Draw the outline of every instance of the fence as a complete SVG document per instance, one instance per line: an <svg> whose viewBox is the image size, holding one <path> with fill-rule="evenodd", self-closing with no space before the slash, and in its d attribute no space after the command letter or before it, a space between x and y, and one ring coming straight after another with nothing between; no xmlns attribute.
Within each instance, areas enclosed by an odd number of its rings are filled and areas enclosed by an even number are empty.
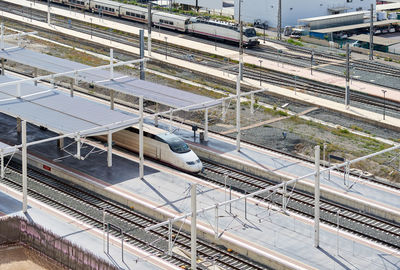
<svg viewBox="0 0 400 270"><path fill-rule="evenodd" d="M116 268L104 260L94 255L88 251L74 244L69 241L58 236L47 230L20 217L11 217L1 220L0 221L0 245L8 245L21 243L27 245L57 262L70 269L107 270L115 270Z"/></svg>

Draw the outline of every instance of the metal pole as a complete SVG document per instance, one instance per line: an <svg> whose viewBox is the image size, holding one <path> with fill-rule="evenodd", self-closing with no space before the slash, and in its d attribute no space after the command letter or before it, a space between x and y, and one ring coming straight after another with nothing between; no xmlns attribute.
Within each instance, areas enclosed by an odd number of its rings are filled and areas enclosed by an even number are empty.
<svg viewBox="0 0 400 270"><path fill-rule="evenodd" d="M218 204L216 204L215 207L215 239L218 239L218 233L219 229L218 220Z"/></svg>
<svg viewBox="0 0 400 270"><path fill-rule="evenodd" d="M196 204L197 200L196 195L197 186L196 184L192 184L191 189L191 209L192 213L191 222L191 268L192 270L196 270L197 268L197 248L196 244L197 240L197 206Z"/></svg>
<svg viewBox="0 0 400 270"><path fill-rule="evenodd" d="M121 256L123 263L124 261L124 232L121 228Z"/></svg>
<svg viewBox="0 0 400 270"><path fill-rule="evenodd" d="M386 108L386 100L385 95L387 91L388 90L382 90L384 96L384 100L383 115L383 120L385 120Z"/></svg>
<svg viewBox="0 0 400 270"><path fill-rule="evenodd" d="M80 138L80 134L78 133L76 138L77 146L77 152L76 157L79 159L81 159L81 151Z"/></svg>
<svg viewBox="0 0 400 270"><path fill-rule="evenodd" d="M263 60L259 60L260 64L260 71L259 76L260 86L262 86L262 64Z"/></svg>
<svg viewBox="0 0 400 270"><path fill-rule="evenodd" d="M140 96L139 99L139 111L140 115L139 130L139 150L140 164L139 168L140 174L140 179L143 179L144 175L144 163L143 144L143 96Z"/></svg>
<svg viewBox="0 0 400 270"><path fill-rule="evenodd" d="M206 108L205 111L205 119L204 134L204 141L207 142L208 142L208 108Z"/></svg>
<svg viewBox="0 0 400 270"><path fill-rule="evenodd" d="M19 82L17 85L17 96L18 98L21 97L21 85Z"/></svg>
<svg viewBox="0 0 400 270"><path fill-rule="evenodd" d="M226 119L226 114L227 110L226 105L226 100L223 100L222 103L222 119L221 119L224 123Z"/></svg>
<svg viewBox="0 0 400 270"><path fill-rule="evenodd" d="M314 246L318 248L319 246L319 240L320 228L319 224L320 220L320 148L318 144L316 147L315 145L315 198L315 214L314 227L314 231L315 235L314 236Z"/></svg>
<svg viewBox="0 0 400 270"><path fill-rule="evenodd" d="M109 225L111 224L107 223L107 254L109 254L109 228L110 230L109 226L110 227Z"/></svg>
<svg viewBox="0 0 400 270"><path fill-rule="evenodd" d="M172 121L173 111L174 110L170 109L170 113L169 128L169 132L172 133Z"/></svg>
<svg viewBox="0 0 400 270"><path fill-rule="evenodd" d="M284 212L286 211L287 199L287 182L284 182L284 184L282 190L282 208Z"/></svg>
<svg viewBox="0 0 400 270"><path fill-rule="evenodd" d="M0 155L1 163L1 167L0 176L2 180L4 177L4 156L3 149L0 149Z"/></svg>
<svg viewBox="0 0 400 270"><path fill-rule="evenodd" d="M227 201L227 183L228 175L226 172L224 175L224 198L225 196L224 201ZM226 204L225 206L225 212L227 209Z"/></svg>
<svg viewBox="0 0 400 270"><path fill-rule="evenodd" d="M113 52L113 48L110 48L110 66L111 64L110 69L110 80L114 80L114 65L113 67L114 61Z"/></svg>
<svg viewBox="0 0 400 270"><path fill-rule="evenodd" d="M105 208L102 209L103 213L102 217L103 225L103 252L105 252L105 241L104 237L105 239L106 229L105 219L106 213Z"/></svg>
<svg viewBox="0 0 400 270"><path fill-rule="evenodd" d="M139 29L140 39L140 59L144 60L144 31L142 28L140 31ZM141 80L145 80L144 62L143 60L141 63L140 61L140 78Z"/></svg>
<svg viewBox="0 0 400 270"><path fill-rule="evenodd" d="M250 96L251 103L250 104L250 111L253 116L254 112L254 96L253 92Z"/></svg>
<svg viewBox="0 0 400 270"><path fill-rule="evenodd" d="M48 25L52 24L51 23L50 18L51 20L50 7L50 0L48 0L48 6L47 21Z"/></svg>
<svg viewBox="0 0 400 270"><path fill-rule="evenodd" d="M168 47L167 38L168 40L167 36L163 37L165 38L165 58L167 61L167 51Z"/></svg>
<svg viewBox="0 0 400 270"><path fill-rule="evenodd" d="M115 92L114 90L110 90L110 109L113 110L114 110L114 96Z"/></svg>
<svg viewBox="0 0 400 270"><path fill-rule="evenodd" d="M26 132L27 134L26 122L24 119L22 122L22 170L23 194L23 212L26 213L27 211L27 139Z"/></svg>
<svg viewBox="0 0 400 270"><path fill-rule="evenodd" d="M313 63L314 55L314 51L312 49L311 55L310 62L310 66L311 76L313 73Z"/></svg>
<svg viewBox="0 0 400 270"><path fill-rule="evenodd" d="M345 98L345 104L346 108L348 108L350 104L350 90L349 86L350 70L350 52L349 43L346 43L346 81Z"/></svg>
<svg viewBox="0 0 400 270"><path fill-rule="evenodd" d="M243 43L243 24L241 18L241 10L242 0L239 0L239 22L240 32L239 49L239 74L240 80L243 80Z"/></svg>
<svg viewBox="0 0 400 270"><path fill-rule="evenodd" d="M151 56L152 46L151 34L152 30L152 4L149 0L148 5L148 49L148 54L149 58Z"/></svg>
<svg viewBox="0 0 400 270"><path fill-rule="evenodd" d="M282 29L281 22L281 17L282 13L281 11L282 9L281 4L281 0L279 0L278 5L278 15L277 32L277 36L278 40L281 40L282 39L281 34L281 27Z"/></svg>
<svg viewBox="0 0 400 270"><path fill-rule="evenodd" d="M339 230L340 222L339 224L340 220L340 215L341 211L339 209L337 212L337 255L339 255Z"/></svg>
<svg viewBox="0 0 400 270"><path fill-rule="evenodd" d="M373 12L374 6L375 5L371 4L370 13L370 43L369 60L373 60L373 37L374 33L373 18Z"/></svg>
<svg viewBox="0 0 400 270"><path fill-rule="evenodd" d="M245 197L244 202L245 208L245 212L244 210L245 214L245 219L247 219L247 197ZM247 190L245 190L245 195L247 195Z"/></svg>
<svg viewBox="0 0 400 270"><path fill-rule="evenodd" d="M1 61L1 75L5 76L3 75L5 75L5 71L4 58L2 58Z"/></svg>
<svg viewBox="0 0 400 270"><path fill-rule="evenodd" d="M4 24L2 21L1 26L0 30L1 28L1 34L0 32L1 37L1 41L0 48L2 51L4 48ZM2 60L3 62L3 59Z"/></svg>
<svg viewBox="0 0 400 270"><path fill-rule="evenodd" d="M156 115L154 117L154 123L155 127L158 127L158 118L159 106L157 102L155 105L155 113Z"/></svg>
<svg viewBox="0 0 400 270"><path fill-rule="evenodd" d="M91 40L93 35L92 34L92 27L93 29L92 24L92 22L93 18L90 18L90 36Z"/></svg>
<svg viewBox="0 0 400 270"><path fill-rule="evenodd" d="M172 256L172 219L169 219L168 234L168 255L171 256Z"/></svg>
<svg viewBox="0 0 400 270"><path fill-rule="evenodd" d="M237 78L237 83L236 88L237 94L236 113L236 127L237 131L236 144L236 149L239 153L240 151L240 139L241 141L240 132L241 127L240 118L241 114L240 113L241 106L240 101L240 94L241 88L240 75L238 75ZM240 67L239 68L240 70Z"/></svg>
<svg viewBox="0 0 400 270"><path fill-rule="evenodd" d="M265 23L263 23L263 27L264 25L263 30L263 43L265 44L266 39L265 34Z"/></svg>
<svg viewBox="0 0 400 270"><path fill-rule="evenodd" d="M107 144L107 163L108 167L112 167L112 132L110 131L108 131L107 142L108 146Z"/></svg>

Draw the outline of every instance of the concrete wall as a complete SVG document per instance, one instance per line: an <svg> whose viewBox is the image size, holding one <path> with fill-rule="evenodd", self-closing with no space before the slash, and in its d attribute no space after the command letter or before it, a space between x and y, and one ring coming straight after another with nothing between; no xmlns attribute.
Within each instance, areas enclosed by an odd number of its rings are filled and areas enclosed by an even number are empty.
<svg viewBox="0 0 400 270"><path fill-rule="evenodd" d="M327 8L344 7L350 8L347 12L361 11L356 9L368 10L371 4L375 4L375 0L354 0L350 3L347 3L347 0L305 0L301 1L297 0L282 0L282 27L289 25L294 26L298 24L298 19L320 16L329 15L333 14ZM267 21L268 25L275 28L277 26L277 22L278 0L253 0L249 1L244 0L242 3L242 19L246 22L253 23L255 19L260 19L263 21ZM235 0L235 17L237 20L238 14L238 6L239 0Z"/></svg>

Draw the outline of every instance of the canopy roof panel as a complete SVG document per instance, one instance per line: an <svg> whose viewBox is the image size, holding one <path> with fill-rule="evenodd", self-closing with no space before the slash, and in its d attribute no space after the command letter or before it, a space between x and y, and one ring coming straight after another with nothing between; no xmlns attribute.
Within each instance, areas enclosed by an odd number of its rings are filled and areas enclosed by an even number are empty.
<svg viewBox="0 0 400 270"><path fill-rule="evenodd" d="M4 156L10 155L14 153L14 149L10 148L7 147L10 147L10 145L0 142L0 148L2 151ZM9 149L4 149L7 148L8 148Z"/></svg>
<svg viewBox="0 0 400 270"><path fill-rule="evenodd" d="M105 105L76 96L72 97L58 90L42 86L36 86L32 83L21 83L21 97L17 99L17 85L4 86L0 88L0 112L4 113L11 116L20 118L36 125L45 127L57 133L66 134L80 132L84 136L102 134L106 134L109 130L113 132L130 126L138 122L138 118L132 114L111 109ZM18 78L5 76L0 76L0 83L18 80ZM106 127L102 126L109 125Z"/></svg>
<svg viewBox="0 0 400 270"><path fill-rule="evenodd" d="M142 95L144 99L166 105L175 108L182 108L193 105L195 107L185 110L193 110L202 109L220 104L220 101L170 87L161 85L154 83L127 76L120 73L114 72L114 80L110 80L110 71L97 69L82 72L78 72L78 80L96 84L120 92L138 97ZM4 58L16 62L54 73L59 73L90 68L90 66L44 54L36 52L23 48L13 48L0 51L0 58ZM205 105L195 106L195 104L205 103L210 102ZM72 73L69 77L75 77Z"/></svg>

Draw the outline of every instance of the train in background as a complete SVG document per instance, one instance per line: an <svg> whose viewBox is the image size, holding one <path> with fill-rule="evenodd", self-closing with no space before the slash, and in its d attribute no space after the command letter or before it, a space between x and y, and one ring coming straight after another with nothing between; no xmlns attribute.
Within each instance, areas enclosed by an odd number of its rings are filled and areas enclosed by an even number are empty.
<svg viewBox="0 0 400 270"><path fill-rule="evenodd" d="M168 164L180 170L191 173L199 173L203 167L202 163L198 157L182 139L171 133L161 129L148 125L143 125L143 151L144 155L151 158ZM113 133L112 137L113 141L116 145L128 150L139 153L139 127L136 125L126 129ZM97 138L103 141L107 140L106 136L98 136Z"/></svg>
<svg viewBox="0 0 400 270"><path fill-rule="evenodd" d="M211 20L205 17L191 17L152 10L152 22L153 26L177 31L185 33L190 33L222 41L226 41L239 44L240 40L240 27L236 24ZM135 21L143 23L148 23L148 9L138 6L120 3L109 0L49 0L52 2L75 7L95 13L100 13ZM243 46L248 47L252 47L260 44L254 27L243 27Z"/></svg>

